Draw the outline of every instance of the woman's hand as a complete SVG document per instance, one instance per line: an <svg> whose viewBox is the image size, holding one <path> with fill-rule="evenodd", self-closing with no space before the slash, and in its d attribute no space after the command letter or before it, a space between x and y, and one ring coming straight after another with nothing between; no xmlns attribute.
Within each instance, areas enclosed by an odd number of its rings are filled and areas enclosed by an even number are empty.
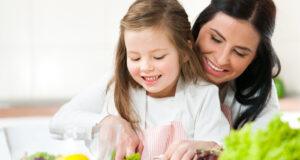
<svg viewBox="0 0 300 160"><path fill-rule="evenodd" d="M164 155L164 160L192 160L195 155L196 155L196 151L200 149L201 150L208 150L217 148L221 148L220 147L217 143L209 141L202 141L184 140L180 140L182 141L177 141L171 144L168 148Z"/></svg>
<svg viewBox="0 0 300 160"><path fill-rule="evenodd" d="M129 122L119 116L115 116L111 115L102 120L101 125L117 126L118 124L120 127L120 131L118 135L118 139L116 142L116 155L115 159L118 160L123 160L125 156L127 156L137 152L142 153L143 147L142 143L141 143L139 138L135 131L132 128Z"/></svg>

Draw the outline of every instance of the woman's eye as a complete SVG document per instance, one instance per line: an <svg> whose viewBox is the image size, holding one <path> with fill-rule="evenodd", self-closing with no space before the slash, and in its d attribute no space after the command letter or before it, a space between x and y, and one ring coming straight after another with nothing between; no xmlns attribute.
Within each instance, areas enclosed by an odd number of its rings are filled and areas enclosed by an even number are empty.
<svg viewBox="0 0 300 160"><path fill-rule="evenodd" d="M221 43L223 41L217 37L213 35L212 34L211 38L214 42L219 43Z"/></svg>
<svg viewBox="0 0 300 160"><path fill-rule="evenodd" d="M245 57L246 55L246 54L241 52L237 50L234 50L234 51L237 55L241 57Z"/></svg>
<svg viewBox="0 0 300 160"><path fill-rule="evenodd" d="M154 57L154 59L159 60L163 59L165 56L165 55L161 56Z"/></svg>

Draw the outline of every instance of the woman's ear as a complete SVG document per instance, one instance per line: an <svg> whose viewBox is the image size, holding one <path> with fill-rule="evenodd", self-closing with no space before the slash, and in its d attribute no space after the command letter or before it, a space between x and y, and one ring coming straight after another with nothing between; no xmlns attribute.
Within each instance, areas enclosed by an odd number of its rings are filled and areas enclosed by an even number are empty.
<svg viewBox="0 0 300 160"><path fill-rule="evenodd" d="M183 58L183 63L185 63L189 61L189 57L188 54L185 53L184 57Z"/></svg>
<svg viewBox="0 0 300 160"><path fill-rule="evenodd" d="M193 44L190 39L189 41L188 39L188 45L190 49L193 49Z"/></svg>

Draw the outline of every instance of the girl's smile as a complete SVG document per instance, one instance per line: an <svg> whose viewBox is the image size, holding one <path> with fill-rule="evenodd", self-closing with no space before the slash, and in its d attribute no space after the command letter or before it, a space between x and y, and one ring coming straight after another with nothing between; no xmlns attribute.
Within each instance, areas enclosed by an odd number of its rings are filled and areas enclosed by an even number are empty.
<svg viewBox="0 0 300 160"><path fill-rule="evenodd" d="M142 77L144 80L146 84L150 86L155 85L155 84L159 79L161 76L162 75L158 75L156 76L142 76Z"/></svg>

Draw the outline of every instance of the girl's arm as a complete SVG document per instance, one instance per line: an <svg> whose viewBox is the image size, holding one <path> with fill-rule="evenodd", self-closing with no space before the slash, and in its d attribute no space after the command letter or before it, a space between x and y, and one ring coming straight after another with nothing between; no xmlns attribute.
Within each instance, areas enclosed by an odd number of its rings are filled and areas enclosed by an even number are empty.
<svg viewBox="0 0 300 160"><path fill-rule="evenodd" d="M53 117L50 122L50 132L57 135L57 136L62 138L66 134L70 134L70 132L76 132L79 139L91 139L92 128L105 117L101 112L102 111L106 90L107 85L111 77L111 75L106 74L100 81L97 85L91 87L73 98L67 103L62 106L59 110Z"/></svg>

